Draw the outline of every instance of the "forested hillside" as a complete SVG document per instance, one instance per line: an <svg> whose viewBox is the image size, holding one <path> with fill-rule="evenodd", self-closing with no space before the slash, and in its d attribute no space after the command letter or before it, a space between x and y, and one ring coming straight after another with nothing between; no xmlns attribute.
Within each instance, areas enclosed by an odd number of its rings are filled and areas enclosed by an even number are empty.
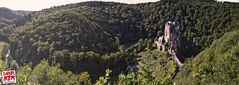
<svg viewBox="0 0 239 85"><path fill-rule="evenodd" d="M239 25L239 4L235 3L222 3L209 0L162 0L154 3L130 4L125 4L109 2L85 2L49 8L41 11L33 12L24 16L16 22L13 21L0 15L0 39L10 45L12 59L17 61L20 66L18 75L26 80L17 80L22 84L28 82L32 83L36 82L39 84L54 84L55 81L61 84L79 84L79 80L81 84L104 83L108 83L112 84L116 83L123 84L145 84L149 83L154 84L172 84L176 65L174 65L167 52L159 52L156 48L154 41L160 36L163 35L164 25L167 21L176 21L180 23L181 39L180 56L180 60L184 62L187 58L193 58L201 51L210 46L213 41L219 38L225 33L235 30ZM130 73L126 71L127 66L130 64L129 61L137 61L139 73ZM107 68L111 69L106 71L109 75L102 77L99 76L104 75ZM65 78L70 78L74 79L72 81L66 82ZM60 77L55 77L60 74L64 74ZM53 71L57 71L55 75ZM188 64L184 67L187 68Z"/></svg>
<svg viewBox="0 0 239 85"><path fill-rule="evenodd" d="M239 64L238 65L239 43L238 45L239 39L239 31L238 30L231 32L227 33L221 38L217 40L214 41L212 45L208 48L207 48L190 61L186 63L184 68L180 73L178 77L177 75L176 83L181 84L237 84L238 82L238 68L237 68Z"/></svg>

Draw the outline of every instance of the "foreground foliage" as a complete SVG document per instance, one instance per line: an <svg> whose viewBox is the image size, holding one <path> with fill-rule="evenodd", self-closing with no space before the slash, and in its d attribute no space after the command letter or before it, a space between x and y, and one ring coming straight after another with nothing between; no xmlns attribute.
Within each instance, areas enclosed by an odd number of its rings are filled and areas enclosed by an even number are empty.
<svg viewBox="0 0 239 85"><path fill-rule="evenodd" d="M50 85L91 85L91 81L90 76L88 73L89 72L83 72L79 74L74 74L71 72L65 72L62 70L61 70L59 65L51 66L49 65L47 60L42 60L41 63L40 63L32 69L30 65L26 65L22 67L17 70L17 84L21 85L32 84Z"/></svg>

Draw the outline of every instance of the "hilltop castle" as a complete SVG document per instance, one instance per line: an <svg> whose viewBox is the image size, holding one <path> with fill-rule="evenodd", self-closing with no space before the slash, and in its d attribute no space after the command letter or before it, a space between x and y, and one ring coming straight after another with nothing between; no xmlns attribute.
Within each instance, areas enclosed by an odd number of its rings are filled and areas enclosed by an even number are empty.
<svg viewBox="0 0 239 85"><path fill-rule="evenodd" d="M169 21L165 24L164 35L159 37L158 40L157 42L156 40L157 48L162 51L167 51L171 52L174 51L172 50L177 51L177 49L180 43L180 34L179 27L178 23L170 21Z"/></svg>
<svg viewBox="0 0 239 85"><path fill-rule="evenodd" d="M178 47L180 47L180 35L179 24L176 22L169 21L165 24L164 35L159 37L157 42L156 40L155 42L157 45L157 49L159 49L161 51L168 51L174 61L177 65L179 67L183 66L181 65L183 64L179 61L178 56Z"/></svg>

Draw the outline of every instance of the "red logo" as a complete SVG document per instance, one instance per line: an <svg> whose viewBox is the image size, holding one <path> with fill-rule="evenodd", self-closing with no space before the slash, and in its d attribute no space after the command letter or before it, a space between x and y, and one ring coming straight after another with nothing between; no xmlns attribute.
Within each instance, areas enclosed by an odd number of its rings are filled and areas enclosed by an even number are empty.
<svg viewBox="0 0 239 85"><path fill-rule="evenodd" d="M8 71L3 71L2 74L2 78L3 84L16 83L16 75L15 70L12 70Z"/></svg>

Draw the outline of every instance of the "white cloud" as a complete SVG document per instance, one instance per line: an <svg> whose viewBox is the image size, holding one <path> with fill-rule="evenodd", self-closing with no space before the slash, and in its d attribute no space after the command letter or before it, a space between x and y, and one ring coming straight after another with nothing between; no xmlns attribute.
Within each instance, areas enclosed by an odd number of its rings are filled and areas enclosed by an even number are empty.
<svg viewBox="0 0 239 85"><path fill-rule="evenodd" d="M239 0L216 0L219 1L224 1L235 2L239 2Z"/></svg>
<svg viewBox="0 0 239 85"><path fill-rule="evenodd" d="M112 1L116 2L131 3L140 3L145 2L156 1L158 0L133 0L135 1L129 0L0 0L0 7L5 7L16 10L40 10L44 8L48 8L54 6L62 5L72 3L74 3L88 1Z"/></svg>
<svg viewBox="0 0 239 85"><path fill-rule="evenodd" d="M44 8L48 8L54 6L66 4L70 3L74 3L84 1L82 0L0 0L0 7L5 7L16 10L40 10Z"/></svg>

